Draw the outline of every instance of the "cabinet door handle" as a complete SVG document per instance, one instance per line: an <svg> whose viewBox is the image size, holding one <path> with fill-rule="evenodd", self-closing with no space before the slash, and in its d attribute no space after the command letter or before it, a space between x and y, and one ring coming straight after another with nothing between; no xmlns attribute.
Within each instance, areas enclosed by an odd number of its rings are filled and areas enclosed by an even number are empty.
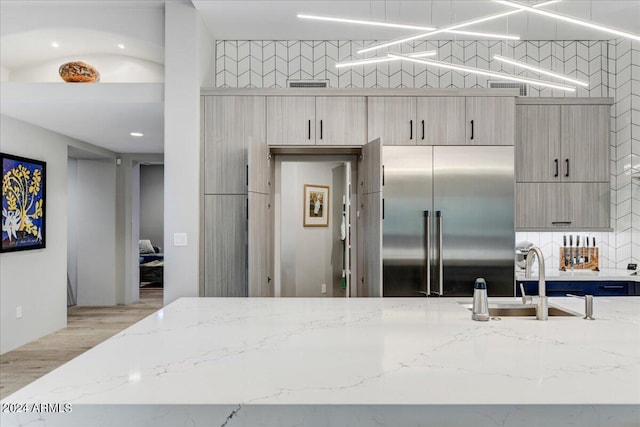
<svg viewBox="0 0 640 427"><path fill-rule="evenodd" d="M410 140L414 139L413 138L413 120L410 120Z"/></svg>
<svg viewBox="0 0 640 427"><path fill-rule="evenodd" d="M383 164L382 166L382 186L386 185L385 184L385 168L384 170L385 166Z"/></svg>
<svg viewBox="0 0 640 427"><path fill-rule="evenodd" d="M383 197L382 202L382 220L384 220L385 216L385 201Z"/></svg>
<svg viewBox="0 0 640 427"><path fill-rule="evenodd" d="M311 140L311 120L308 120L308 140Z"/></svg>
<svg viewBox="0 0 640 427"><path fill-rule="evenodd" d="M622 285L601 285L600 288L603 289L623 289L626 287Z"/></svg>
<svg viewBox="0 0 640 427"><path fill-rule="evenodd" d="M249 185L249 167L250 166L246 165L246 184L248 188Z"/></svg>
<svg viewBox="0 0 640 427"><path fill-rule="evenodd" d="M320 138L322 141L323 137L323 120L320 120Z"/></svg>
<svg viewBox="0 0 640 427"><path fill-rule="evenodd" d="M474 138L474 120L472 120L470 121L471 127L471 134L470 139L473 140Z"/></svg>
<svg viewBox="0 0 640 427"><path fill-rule="evenodd" d="M557 159L554 160L555 164L555 172L554 177L558 177L559 175L559 160Z"/></svg>
<svg viewBox="0 0 640 427"><path fill-rule="evenodd" d="M424 140L425 138L425 121L423 120L421 121L422 131L422 135L421 139Z"/></svg>
<svg viewBox="0 0 640 427"><path fill-rule="evenodd" d="M569 225L573 222L569 221L554 221L553 220L552 225Z"/></svg>
<svg viewBox="0 0 640 427"><path fill-rule="evenodd" d="M569 158L565 159L566 165L566 172L565 177L569 177L569 159L567 159Z"/></svg>

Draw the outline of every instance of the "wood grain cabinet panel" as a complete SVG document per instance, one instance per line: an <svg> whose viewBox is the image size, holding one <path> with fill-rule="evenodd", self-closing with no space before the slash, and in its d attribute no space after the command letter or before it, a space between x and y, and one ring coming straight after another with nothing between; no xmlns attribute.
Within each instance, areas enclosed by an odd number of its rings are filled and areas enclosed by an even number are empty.
<svg viewBox="0 0 640 427"><path fill-rule="evenodd" d="M270 145L311 145L315 144L316 134L315 107L315 97L293 96L269 96L267 99L267 122L266 126L267 142Z"/></svg>
<svg viewBox="0 0 640 427"><path fill-rule="evenodd" d="M258 193L249 192L248 197L249 218L248 219L248 296L253 297L264 297L273 296L273 292L271 266L271 248L273 244L271 238L272 234L271 230L273 222L270 195Z"/></svg>
<svg viewBox="0 0 640 427"><path fill-rule="evenodd" d="M610 116L610 105L563 105L561 109L561 128L562 150L561 163L562 167L561 176L564 182L601 182L609 180L610 158L609 128Z"/></svg>
<svg viewBox="0 0 640 427"><path fill-rule="evenodd" d="M353 96L351 97L316 97L316 136L315 141L317 145L330 145L334 146L345 145L354 145L359 146L364 145L367 141L367 125L366 98Z"/></svg>
<svg viewBox="0 0 640 427"><path fill-rule="evenodd" d="M465 143L465 97L419 97L417 100L417 145L461 145Z"/></svg>
<svg viewBox="0 0 640 427"><path fill-rule="evenodd" d="M204 293L206 297L236 297L247 296L247 195L204 195L204 274L205 278Z"/></svg>
<svg viewBox="0 0 640 427"><path fill-rule="evenodd" d="M266 147L265 132L265 96L205 96L204 103L203 125L204 129L203 139L204 149L204 194L246 194L247 190L246 172L247 160L247 141L253 141Z"/></svg>
<svg viewBox="0 0 640 427"><path fill-rule="evenodd" d="M560 181L561 164L560 105L518 105L516 109L516 135L515 146L516 182L556 182Z"/></svg>
<svg viewBox="0 0 640 427"><path fill-rule="evenodd" d="M380 96L382 97L368 97L368 140L380 138L384 145L415 145L418 143L416 107L416 97L409 97Z"/></svg>
<svg viewBox="0 0 640 427"><path fill-rule="evenodd" d="M476 145L513 145L515 136L515 97L466 97L466 127L467 131L466 143Z"/></svg>
<svg viewBox="0 0 640 427"><path fill-rule="evenodd" d="M515 222L517 230L539 230L543 229L554 230L606 230L610 228L610 198L609 183L516 183L516 213Z"/></svg>

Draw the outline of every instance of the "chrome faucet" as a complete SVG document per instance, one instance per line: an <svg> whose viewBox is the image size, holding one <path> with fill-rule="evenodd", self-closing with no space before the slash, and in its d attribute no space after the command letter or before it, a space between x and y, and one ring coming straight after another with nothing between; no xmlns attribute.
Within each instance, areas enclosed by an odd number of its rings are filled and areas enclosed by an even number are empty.
<svg viewBox="0 0 640 427"><path fill-rule="evenodd" d="M548 320L548 300L546 294L545 269L544 257L540 248L536 246L532 246L527 255L526 263L525 278L531 278L531 267L533 263L533 259L537 257L538 263L538 272L539 276L538 281L538 292L539 298L536 311L536 318L539 320Z"/></svg>

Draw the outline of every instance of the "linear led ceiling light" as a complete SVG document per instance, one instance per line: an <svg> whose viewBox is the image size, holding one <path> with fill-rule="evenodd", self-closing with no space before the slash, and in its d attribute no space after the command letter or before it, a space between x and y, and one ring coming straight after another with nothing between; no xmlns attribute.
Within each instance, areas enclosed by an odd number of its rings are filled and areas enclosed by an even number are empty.
<svg viewBox="0 0 640 427"><path fill-rule="evenodd" d="M515 8L519 10L526 11L534 13L552 18L598 30L619 36L636 40L640 40L640 35L635 34L608 27L588 21L565 15L550 11L537 9L516 2L501 0L493 0L494 2Z"/></svg>
<svg viewBox="0 0 640 427"><path fill-rule="evenodd" d="M535 72L541 74L546 75L567 81L581 86L588 87L589 83L579 80L574 79L561 74L555 73L548 70L533 66L526 63L509 58L498 55L494 55L493 59L508 63L518 67L524 68Z"/></svg>
<svg viewBox="0 0 640 427"><path fill-rule="evenodd" d="M490 21L512 15L518 12L522 12L522 10L518 9L498 14L491 15L440 28L433 31L414 35L375 45L362 49L357 52L359 54L392 46L414 40L424 38L441 33L450 31L476 24ZM549 5L557 2L560 0L552 0L534 5L535 8Z"/></svg>
<svg viewBox="0 0 640 427"><path fill-rule="evenodd" d="M400 60L400 58L395 58L387 56L382 57L377 57L359 60L335 63L336 68L348 67L378 63L394 61ZM408 54L409 57L416 58L427 57L436 55L436 51L427 51L423 52L419 52Z"/></svg>
<svg viewBox="0 0 640 427"><path fill-rule="evenodd" d="M515 76L508 74L471 67L461 65L457 65L445 62L427 59L414 58L404 55L389 53L389 57L398 58L407 61L444 68L450 69L467 73L483 75L500 79L525 83L533 85L549 87L555 89L563 90L572 92L575 91L575 87L546 81Z"/></svg>
<svg viewBox="0 0 640 427"><path fill-rule="evenodd" d="M417 30L430 32L437 29L433 27L418 26L412 25L391 23L378 21L359 20L343 18L332 17L312 15L302 14L298 14L297 17L302 19L306 19L345 23L366 25L393 28ZM458 30L448 30L443 32L465 35L478 36L482 37L515 40L520 40L519 36L508 35L477 32Z"/></svg>

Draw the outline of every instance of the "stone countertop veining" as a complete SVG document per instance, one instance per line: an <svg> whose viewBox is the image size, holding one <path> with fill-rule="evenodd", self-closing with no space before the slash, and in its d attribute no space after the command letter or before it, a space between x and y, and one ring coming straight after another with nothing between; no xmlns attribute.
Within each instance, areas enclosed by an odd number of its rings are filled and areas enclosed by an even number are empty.
<svg viewBox="0 0 640 427"><path fill-rule="evenodd" d="M552 269L549 268L545 269L545 280L562 281L617 281L640 282L640 275L631 275L635 272L624 269L603 269L599 271L584 270L562 271L558 269ZM525 278L524 274L524 270L520 270L516 269L516 280L537 280L537 271L532 271L532 278Z"/></svg>
<svg viewBox="0 0 640 427"><path fill-rule="evenodd" d="M538 321L533 318L506 318L484 322L471 321L471 313L460 303L471 301L440 298L315 298L181 298L13 394L2 402L31 402L183 404L399 404L434 405L445 404L627 404L640 405L640 297L596 298L594 304L595 322L576 317L550 317L548 321ZM584 302L571 298L550 298L550 303L582 313ZM490 302L520 302L514 298L490 298Z"/></svg>

